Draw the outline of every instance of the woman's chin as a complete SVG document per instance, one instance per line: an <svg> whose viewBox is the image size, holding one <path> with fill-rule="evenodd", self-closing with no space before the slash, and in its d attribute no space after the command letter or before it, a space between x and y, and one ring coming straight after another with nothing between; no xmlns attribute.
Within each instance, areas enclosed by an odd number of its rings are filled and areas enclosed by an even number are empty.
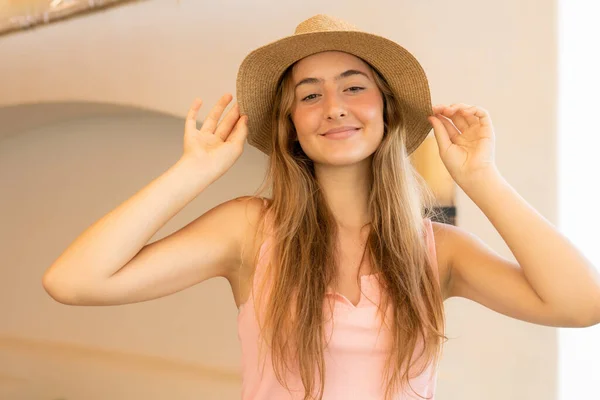
<svg viewBox="0 0 600 400"><path fill-rule="evenodd" d="M320 143L311 144L308 148L303 148L306 155L316 164L321 164L335 166L352 165L360 162L371 156L375 151L377 147L374 143L370 143L366 141L336 141L332 140L331 143L324 144Z"/></svg>
<svg viewBox="0 0 600 400"><path fill-rule="evenodd" d="M334 152L324 155L322 155L315 160L314 160L316 164L320 164L330 166L338 166L353 165L359 163L363 161L371 155L364 152L358 152L354 154L346 152Z"/></svg>

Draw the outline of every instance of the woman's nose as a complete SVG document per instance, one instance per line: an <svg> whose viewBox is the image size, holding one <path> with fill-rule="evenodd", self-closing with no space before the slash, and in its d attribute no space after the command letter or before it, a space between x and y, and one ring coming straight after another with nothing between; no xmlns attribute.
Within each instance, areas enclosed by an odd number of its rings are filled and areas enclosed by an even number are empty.
<svg viewBox="0 0 600 400"><path fill-rule="evenodd" d="M347 114L344 103L339 99L337 95L330 94L326 97L325 102L325 112L327 119L337 119L343 117Z"/></svg>

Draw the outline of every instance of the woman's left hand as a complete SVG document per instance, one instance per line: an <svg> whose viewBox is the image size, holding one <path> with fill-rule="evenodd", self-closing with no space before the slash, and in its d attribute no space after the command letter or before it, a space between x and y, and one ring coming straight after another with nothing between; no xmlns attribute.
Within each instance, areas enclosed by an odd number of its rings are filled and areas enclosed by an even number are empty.
<svg viewBox="0 0 600 400"><path fill-rule="evenodd" d="M495 139L491 118L486 110L480 107L460 103L449 106L439 105L433 107L434 116L427 117L433 127L439 150L440 157L453 179L460 185L474 181L488 173L497 173L494 157Z"/></svg>

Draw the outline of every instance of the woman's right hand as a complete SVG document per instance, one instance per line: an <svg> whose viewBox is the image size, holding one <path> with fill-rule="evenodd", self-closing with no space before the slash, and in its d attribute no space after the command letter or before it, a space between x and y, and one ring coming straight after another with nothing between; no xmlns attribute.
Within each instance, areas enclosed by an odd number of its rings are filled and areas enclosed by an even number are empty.
<svg viewBox="0 0 600 400"><path fill-rule="evenodd" d="M232 94L224 94L212 109L204 121L200 129L196 128L196 123L198 112L202 104L202 100L196 99L188 112L185 124L184 137L184 148L182 159L192 160L202 167L210 168L216 174L215 179L221 176L235 163L242 153L248 132L247 121L247 116L240 117L237 101L220 123L219 120L225 109L232 99Z"/></svg>

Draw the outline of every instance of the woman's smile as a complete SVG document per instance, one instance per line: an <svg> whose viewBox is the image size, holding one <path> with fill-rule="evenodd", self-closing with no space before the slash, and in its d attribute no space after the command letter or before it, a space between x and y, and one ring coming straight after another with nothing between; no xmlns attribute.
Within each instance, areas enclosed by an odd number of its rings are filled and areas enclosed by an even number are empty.
<svg viewBox="0 0 600 400"><path fill-rule="evenodd" d="M342 131L337 130L333 132L324 134L325 135L321 135L323 138L337 140L341 139L345 139L353 136L361 129L359 128L349 128L351 129L341 130Z"/></svg>

